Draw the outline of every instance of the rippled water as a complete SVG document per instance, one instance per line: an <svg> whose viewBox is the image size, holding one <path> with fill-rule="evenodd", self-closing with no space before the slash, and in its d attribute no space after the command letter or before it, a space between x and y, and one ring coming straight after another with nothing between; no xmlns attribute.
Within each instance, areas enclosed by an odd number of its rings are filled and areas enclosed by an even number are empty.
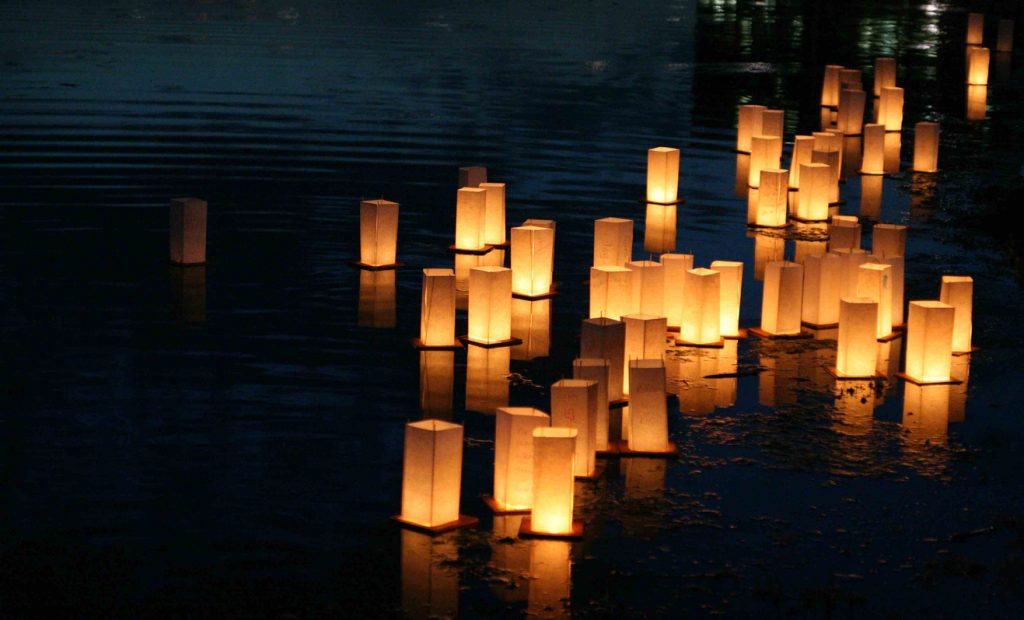
<svg viewBox="0 0 1024 620"><path fill-rule="evenodd" d="M25 616L54 605L86 615L137 617L216 612L227 616L437 615L665 615L1008 615L1020 607L1022 523L1019 309L1023 300L1007 258L990 238L952 224L960 213L977 209L978 188L1001 181L1019 165L1020 68L995 55L984 120L968 121L962 64L963 8L951 3L681 2L671 3L278 3L248 2L7 3L0 5L0 95L0 336L3 342L0 387L0 610ZM943 272L975 275L975 341L984 352L958 361L969 382L950 390L936 416L906 416L900 381L835 395L830 341L740 342L733 361L686 349L672 350L672 438L682 449L678 461L610 461L604 478L578 487L578 507L588 532L580 544L516 542L516 521L491 518L478 497L490 491L494 419L472 411L503 400L507 362L509 403L547 408L547 385L570 372L587 297L593 219L613 215L637 220L636 255L642 253L645 150L660 143L683 149L678 245L703 265L717 259L746 261L741 323L758 324L761 292L754 257L801 252L815 231L793 230L781 241L746 234L746 201L735 194L734 114L737 104L754 102L787 108L787 137L816 130L822 65L835 62L869 69L875 56L897 54L907 95L905 126L924 118L943 121L942 173L932 180L906 173L884 181L880 219L909 224L907 298L935 298ZM437 385L407 341L418 333L420 267L449 266L457 166L484 163L493 180L508 182L509 223L537 217L558 221L555 277L562 293L550 302L550 346L467 363L466 351L441 359ZM463 511L483 517L482 527L430 539L397 529L387 518L398 510L404 421L418 419L423 405L466 425ZM381 196L401 202L400 261L394 283L356 272L358 199ZM167 200L194 194L210 201L209 264L180 271L166 265ZM854 176L844 185L845 214L861 209L861 184ZM441 394L421 402L421 386L442 385ZM448 371L455 379L450 414L445 389Z"/></svg>

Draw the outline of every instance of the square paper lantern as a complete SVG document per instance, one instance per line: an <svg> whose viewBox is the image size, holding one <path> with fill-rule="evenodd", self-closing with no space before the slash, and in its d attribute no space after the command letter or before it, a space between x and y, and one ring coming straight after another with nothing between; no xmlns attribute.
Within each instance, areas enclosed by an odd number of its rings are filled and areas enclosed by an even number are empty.
<svg viewBox="0 0 1024 620"><path fill-rule="evenodd" d="M688 301L684 304L680 328L680 342L699 345L716 345L721 343L721 273L710 269L698 268L686 271L685 288Z"/></svg>
<svg viewBox="0 0 1024 620"><path fill-rule="evenodd" d="M837 129L845 135L860 135L863 123L866 100L866 96L863 90L851 90L845 89L841 91L839 107L839 113L837 121Z"/></svg>
<svg viewBox="0 0 1024 620"><path fill-rule="evenodd" d="M787 223L788 207L789 171L782 169L766 169L761 171L760 182L760 187L757 193L757 202L753 224L760 227L785 227Z"/></svg>
<svg viewBox="0 0 1024 620"><path fill-rule="evenodd" d="M761 330L771 335L797 335L801 333L801 319L803 276L804 269L802 265L787 261L778 261L767 264L765 276L761 320Z"/></svg>
<svg viewBox="0 0 1024 620"><path fill-rule="evenodd" d="M548 356L550 347L550 335L551 299L532 300L519 298L512 298L512 321L511 330L512 338L521 340L523 344L513 345L511 351L512 359L526 361Z"/></svg>
<svg viewBox="0 0 1024 620"><path fill-rule="evenodd" d="M477 251L485 249L484 237L487 190L476 187L472 188L466 187L458 190L457 197L456 213L455 248L459 250Z"/></svg>
<svg viewBox="0 0 1024 620"><path fill-rule="evenodd" d="M878 223L873 226L872 233L872 253L880 258L884 258L895 255L904 256L906 252L907 226L903 225L883 223Z"/></svg>
<svg viewBox="0 0 1024 620"><path fill-rule="evenodd" d="M971 47L967 49L968 61L968 72L967 83L971 85L987 85L988 81L990 53L989 48L983 47Z"/></svg>
<svg viewBox="0 0 1024 620"><path fill-rule="evenodd" d="M864 250L857 248L852 249L839 249L832 251L841 258L840 285L840 297L857 297L857 291L859 280L859 268L863 263L868 262L869 257Z"/></svg>
<svg viewBox="0 0 1024 620"><path fill-rule="evenodd" d="M450 269L436 268L427 268L423 270L420 337L420 344L425 347L452 347L458 344L455 337L456 288L454 271Z"/></svg>
<svg viewBox="0 0 1024 620"><path fill-rule="evenodd" d="M614 217L609 217L595 220L594 231L594 249L593 266L597 267L606 266L616 266L621 267L631 260L633 240L633 220Z"/></svg>
<svg viewBox="0 0 1024 620"><path fill-rule="evenodd" d="M837 215L832 217L828 227L829 235L829 250L859 248L861 244L861 228L857 216L845 216Z"/></svg>
<svg viewBox="0 0 1024 620"><path fill-rule="evenodd" d="M784 138L784 122L785 114L784 110L776 110L771 109L763 111L762 124L762 130L761 135L770 136L775 136L780 138Z"/></svg>
<svg viewBox="0 0 1024 620"><path fill-rule="evenodd" d="M814 136L798 135L794 139L794 143L791 158L789 180L791 189L800 189L800 166L804 164L808 164L812 163L812 153L815 141Z"/></svg>
<svg viewBox="0 0 1024 620"><path fill-rule="evenodd" d="M860 216L870 220L878 220L881 216L882 198L884 183L884 177L880 175L869 175L865 173L861 178L861 195Z"/></svg>
<svg viewBox="0 0 1024 620"><path fill-rule="evenodd" d="M943 275L941 283L940 301L955 308L952 349L953 353L966 353L971 351L973 312L973 278L969 276L963 276Z"/></svg>
<svg viewBox="0 0 1024 620"><path fill-rule="evenodd" d="M623 399L623 388L625 348L625 325L622 321L605 318L592 318L582 320L580 358L594 358L607 360L609 365L608 396L610 402Z"/></svg>
<svg viewBox="0 0 1024 620"><path fill-rule="evenodd" d="M545 413L532 407L501 407L496 409L495 427L494 485L493 494L494 503L500 512L530 510L533 499L533 429L550 427L551 418Z"/></svg>
<svg viewBox="0 0 1024 620"><path fill-rule="evenodd" d="M968 85L966 97L966 119L969 121L980 121L985 119L987 114L987 86L983 85Z"/></svg>
<svg viewBox="0 0 1024 620"><path fill-rule="evenodd" d="M395 270L360 270L357 323L360 327L383 328L395 328L396 318L395 293Z"/></svg>
<svg viewBox="0 0 1024 620"><path fill-rule="evenodd" d="M473 188L479 187L481 183L487 182L487 168L482 166L472 166L468 167L459 167L459 182L458 187L462 188L466 187Z"/></svg>
<svg viewBox="0 0 1024 620"><path fill-rule="evenodd" d="M870 299L846 297L840 301L840 312L836 366L836 374L841 377L867 378L874 376L876 367L877 344L876 339L877 313L878 303Z"/></svg>
<svg viewBox="0 0 1024 620"><path fill-rule="evenodd" d="M491 416L498 407L508 406L509 402L511 349L507 347L498 347L492 348L472 346L467 348L466 366L465 409Z"/></svg>
<svg viewBox="0 0 1024 620"><path fill-rule="evenodd" d="M666 204L677 201L678 188L680 153L679 149L667 147L656 147L648 150L647 178L647 202Z"/></svg>
<svg viewBox="0 0 1024 620"><path fill-rule="evenodd" d="M965 44L970 45L981 45L983 42L984 20L984 14L978 13L968 13L968 19Z"/></svg>
<svg viewBox="0 0 1024 620"><path fill-rule="evenodd" d="M579 431L571 428L552 427L533 429L533 505L530 518L530 529L537 534L553 536L574 535L573 516L575 475L574 467L576 442Z"/></svg>
<svg viewBox="0 0 1024 620"><path fill-rule="evenodd" d="M420 406L421 414L424 419L439 419L450 420L452 415L454 384L454 351L446 350L421 350L420 355L420 376L419 380L420 394Z"/></svg>
<svg viewBox="0 0 1024 620"><path fill-rule="evenodd" d="M644 248L646 252L655 253L673 252L676 248L677 226L677 205L673 204L667 205L652 203L648 203L646 209L644 239Z"/></svg>
<svg viewBox="0 0 1024 620"><path fill-rule="evenodd" d="M892 335L892 284L891 269L888 264L872 263L866 263L859 266L858 270L857 297L871 299L878 304L876 331L876 338L882 339Z"/></svg>
<svg viewBox="0 0 1024 620"><path fill-rule="evenodd" d="M553 427L571 428L578 430L575 446L575 476L580 477L593 477L596 471L597 402L598 395L597 382L579 379L562 379L551 386L550 404L551 408L551 422Z"/></svg>
<svg viewBox="0 0 1024 620"><path fill-rule="evenodd" d="M635 308L638 313L662 316L664 312L664 282L663 265L658 262L641 260L643 261L629 261L626 267L634 272L632 279L633 283L631 297Z"/></svg>
<svg viewBox="0 0 1024 620"><path fill-rule="evenodd" d="M670 450L667 425L666 386L665 363L660 357L656 359L632 359L629 364L630 383L633 387L630 398L629 432L628 449L635 452L666 452Z"/></svg>
<svg viewBox="0 0 1024 620"><path fill-rule="evenodd" d="M573 379L596 383L596 400L595 408L596 412L594 432L595 446L596 451L606 451L610 448L608 444L609 418L609 398L608 394L610 370L609 360L600 358L578 358L573 361Z"/></svg>
<svg viewBox="0 0 1024 620"><path fill-rule="evenodd" d="M896 85L896 73L897 67L895 59L890 57L880 57L875 59L874 84L874 97L880 97L882 93L882 89L886 87L892 87Z"/></svg>
<svg viewBox="0 0 1024 620"><path fill-rule="evenodd" d="M177 264L201 264L206 262L207 210L207 202L197 198L174 198L170 201L169 220L169 232L170 262Z"/></svg>
<svg viewBox="0 0 1024 620"><path fill-rule="evenodd" d="M816 328L826 328L839 322L840 284L842 265L842 259L836 254L813 254L806 257L804 263L804 287L802 299L802 321Z"/></svg>
<svg viewBox="0 0 1024 620"><path fill-rule="evenodd" d="M830 187L832 175L832 170L829 164L821 163L811 163L800 165L801 188L798 193L796 215L800 219L808 221L824 221L828 219L828 213L830 198Z"/></svg>
<svg viewBox="0 0 1024 620"><path fill-rule="evenodd" d="M812 163L829 165L828 198L829 205L838 203L840 198L839 188L840 172L840 151L822 151L816 150L812 152Z"/></svg>
<svg viewBox="0 0 1024 620"><path fill-rule="evenodd" d="M826 131L816 132L812 134L815 140L814 147L812 151L812 161L814 161L813 155L813 151L833 151L838 153L839 159L837 166L838 169L842 170L842 155L844 148L844 134L837 129L830 129Z"/></svg>
<svg viewBox="0 0 1024 620"><path fill-rule="evenodd" d="M667 253L661 255L660 260L663 267L664 283L664 302L663 313L666 318L669 329L677 330L681 322L683 306L686 299L685 288L686 271L693 268L693 254L679 254Z"/></svg>
<svg viewBox="0 0 1024 620"><path fill-rule="evenodd" d="M760 172L764 169L780 169L782 146L782 137L774 136L756 135L751 138L751 155L748 185L755 188L760 187Z"/></svg>
<svg viewBox="0 0 1024 620"><path fill-rule="evenodd" d="M914 172L926 172L933 173L938 171L937 165L939 141L939 124L934 122L922 122L915 124L915 135L913 168Z"/></svg>
<svg viewBox="0 0 1024 620"><path fill-rule="evenodd" d="M373 267L390 266L395 264L396 258L399 203L382 200L365 200L360 202L360 262L365 265Z"/></svg>
<svg viewBox="0 0 1024 620"><path fill-rule="evenodd" d="M739 325L739 317L743 275L743 263L739 261L729 261L715 260L711 264L709 269L720 272L720 336L728 338L735 338L740 336Z"/></svg>
<svg viewBox="0 0 1024 620"><path fill-rule="evenodd" d="M554 230L535 226L520 226L511 229L511 255L512 293L526 297L535 297L551 294L554 242Z"/></svg>
<svg viewBox="0 0 1024 620"><path fill-rule="evenodd" d="M590 268L590 318L606 317L618 320L622 315L632 313L637 306L633 298L633 279L635 272L623 266L596 266Z"/></svg>
<svg viewBox="0 0 1024 620"><path fill-rule="evenodd" d="M483 243L490 245L500 245L506 243L506 183L499 183L482 182L477 186L486 192L485 198L484 221Z"/></svg>
<svg viewBox="0 0 1024 620"><path fill-rule="evenodd" d="M870 256L870 261L888 265L890 268L890 277L892 293L891 311L892 319L892 326L893 330L904 325L904 284L905 262L904 257L899 255L890 255L882 258L875 255Z"/></svg>
<svg viewBox="0 0 1024 620"><path fill-rule="evenodd" d="M843 151L840 155L840 159L842 166L840 173L842 179L846 179L857 174L862 161L862 146L863 140L862 135L844 136L844 142Z"/></svg>
<svg viewBox="0 0 1024 620"><path fill-rule="evenodd" d="M1000 19L998 26L996 51L1000 53L1007 53L1012 52L1013 46L1014 21L1009 19Z"/></svg>
<svg viewBox="0 0 1024 620"><path fill-rule="evenodd" d="M402 502L400 520L415 525L432 529L456 523L460 520L459 509L463 445L463 426L439 420L424 420L406 424L403 469Z"/></svg>
<svg viewBox="0 0 1024 620"><path fill-rule="evenodd" d="M885 127L881 124L865 124L863 128L863 148L862 163L860 173L867 175L880 175L885 173L885 150Z"/></svg>
<svg viewBox="0 0 1024 620"><path fill-rule="evenodd" d="M938 383L950 381L953 334L955 318L955 308L941 301L910 301L907 325L905 364L905 376L916 383Z"/></svg>
<svg viewBox="0 0 1024 620"><path fill-rule="evenodd" d="M736 150L742 153L749 153L751 149L751 139L753 135L763 135L763 114L767 107L760 105L742 105L739 107L738 118L737 141Z"/></svg>
<svg viewBox="0 0 1024 620"><path fill-rule="evenodd" d="M839 104L840 90L840 73L844 67L837 65L826 65L824 75L821 99L821 106L835 107Z"/></svg>
<svg viewBox="0 0 1024 620"><path fill-rule="evenodd" d="M482 344L494 344L511 340L511 302L512 270L502 267L478 267L470 270L469 281L468 322L468 340Z"/></svg>
<svg viewBox="0 0 1024 620"><path fill-rule="evenodd" d="M879 116L877 120L879 124L883 124L886 131L901 131L903 119L904 89L899 87L892 86L883 88L879 102Z"/></svg>
<svg viewBox="0 0 1024 620"><path fill-rule="evenodd" d="M624 393L630 393L630 389L628 377L628 361L638 359L651 359L664 357L666 346L667 322L666 317L643 314L624 315L623 320L625 324L625 342L624 357L626 365L622 369L626 373L623 389Z"/></svg>

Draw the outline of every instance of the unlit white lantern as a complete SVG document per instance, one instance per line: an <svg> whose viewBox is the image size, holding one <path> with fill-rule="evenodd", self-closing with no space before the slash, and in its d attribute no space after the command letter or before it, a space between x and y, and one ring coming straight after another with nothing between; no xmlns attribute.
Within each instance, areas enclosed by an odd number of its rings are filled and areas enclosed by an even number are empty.
<svg viewBox="0 0 1024 620"><path fill-rule="evenodd" d="M877 345L876 339L877 313L878 303L867 298L846 297L840 300L840 311L836 365L836 374L841 377L865 378L875 376Z"/></svg>
<svg viewBox="0 0 1024 620"><path fill-rule="evenodd" d="M494 503L498 510L504 512L528 510L532 507L533 491L533 429L551 426L551 418L545 413L532 407L501 407L496 409L495 426L494 487L493 494Z"/></svg>
<svg viewBox="0 0 1024 620"><path fill-rule="evenodd" d="M534 300L517 298L512 298L512 309L511 332L513 339L521 340L523 344L513 345L511 353L513 359L525 361L548 356L550 347L550 335L551 299Z"/></svg>
<svg viewBox="0 0 1024 620"><path fill-rule="evenodd" d="M648 150L647 178L647 202L666 204L676 202L678 195L678 190L680 155L679 149L667 147L656 147Z"/></svg>
<svg viewBox="0 0 1024 620"><path fill-rule="evenodd" d="M598 396L597 382L579 379L563 379L551 385L551 422L554 427L572 428L578 431L575 447L575 476L580 477L592 477L596 471L597 400Z"/></svg>
<svg viewBox="0 0 1024 620"><path fill-rule="evenodd" d="M360 202L360 262L364 265L372 267L390 266L395 264L396 260L399 203L382 200L365 200Z"/></svg>
<svg viewBox="0 0 1024 620"><path fill-rule="evenodd" d="M965 41L967 45L981 45L983 42L984 20L984 14L978 13L969 13L968 16L967 28Z"/></svg>
<svg viewBox="0 0 1024 620"><path fill-rule="evenodd" d="M432 529L456 523L460 520L459 508L463 444L463 426L439 420L424 420L406 424L403 469L402 500L400 520L419 526Z"/></svg>
<svg viewBox="0 0 1024 620"><path fill-rule="evenodd" d="M593 266L623 266L631 260L633 240L633 220L614 217L609 217L595 220L594 231L594 245Z"/></svg>
<svg viewBox="0 0 1024 620"><path fill-rule="evenodd" d="M553 265L554 241L554 229L534 226L520 226L511 229L511 255L512 293L526 297L542 296L551 293Z"/></svg>
<svg viewBox="0 0 1024 620"><path fill-rule="evenodd" d="M768 109L763 112L761 135L772 136L783 138L784 134L785 110L780 110Z"/></svg>
<svg viewBox="0 0 1024 620"><path fill-rule="evenodd" d="M779 169L781 164L782 144L782 137L774 136L756 135L751 138L751 155L748 184L752 187L756 188L760 186L760 172L764 169Z"/></svg>
<svg viewBox="0 0 1024 620"><path fill-rule="evenodd" d="M664 304L663 313L666 318L669 329L678 330L682 317L683 306L686 299L685 287L686 277L686 271L693 268L693 254L679 254L667 253L661 255L660 261L663 266L664 284Z"/></svg>
<svg viewBox="0 0 1024 620"><path fill-rule="evenodd" d="M456 288L454 270L439 268L427 268L423 270L420 337L420 345L427 347L448 347L457 346L455 334Z"/></svg>
<svg viewBox="0 0 1024 620"><path fill-rule="evenodd" d="M607 360L609 365L608 395L609 401L617 401L623 399L623 392L625 348L625 324L621 321L608 318L590 318L582 321L580 354L580 358L594 358Z"/></svg>
<svg viewBox="0 0 1024 620"><path fill-rule="evenodd" d="M837 254L813 254L806 257L804 263L804 288L802 300L802 320L815 328L825 328L836 324L839 320L840 285L842 266L842 260Z"/></svg>
<svg viewBox="0 0 1024 620"><path fill-rule="evenodd" d="M821 106L835 107L839 104L840 90L840 73L844 67L838 65L826 65L824 75L821 99Z"/></svg>
<svg viewBox="0 0 1024 620"><path fill-rule="evenodd" d="M857 216L848 216L836 215L831 218L828 229L829 233L829 250L859 248L861 244L861 228Z"/></svg>
<svg viewBox="0 0 1024 620"><path fill-rule="evenodd" d="M651 253L661 253L674 251L676 247L677 227L677 204L666 204L648 203L646 208L644 238L644 250Z"/></svg>
<svg viewBox="0 0 1024 620"><path fill-rule="evenodd" d="M169 216L169 236L170 262L177 264L202 264L206 262L207 212L207 201L196 198L186 197L172 199L170 203Z"/></svg>
<svg viewBox="0 0 1024 620"><path fill-rule="evenodd" d="M484 189L486 193L485 199L484 222L483 243L490 245L500 245L506 243L506 183L499 183L482 182L477 187Z"/></svg>
<svg viewBox="0 0 1024 620"><path fill-rule="evenodd" d="M882 89L886 87L892 87L896 85L896 75L897 67L895 58L887 57L880 57L875 59L874 84L874 97L880 97L882 93Z"/></svg>
<svg viewBox="0 0 1024 620"><path fill-rule="evenodd" d="M530 517L530 528L534 534L554 536L573 535L574 476L575 446L578 433L576 429L557 427L533 429L533 505Z"/></svg>
<svg viewBox="0 0 1024 620"><path fill-rule="evenodd" d="M491 415L499 407L503 407L509 405L509 382L511 351L509 347L499 347L493 348L470 346L467 350L466 365L465 406L466 410Z"/></svg>
<svg viewBox="0 0 1024 620"><path fill-rule="evenodd" d="M737 141L736 150L742 153L749 153L751 149L751 139L753 135L763 135L763 113L767 108L762 105L742 105L739 107L738 118Z"/></svg>
<svg viewBox="0 0 1024 620"><path fill-rule="evenodd" d="M633 293L633 279L635 272L624 266L602 266L590 268L590 318L606 317L618 320L623 315L634 311L636 304L632 297Z"/></svg>
<svg viewBox="0 0 1024 620"><path fill-rule="evenodd" d="M761 171L760 182L760 187L757 192L757 201L753 224L760 227L785 227L787 223L789 192L789 171L782 169L766 169Z"/></svg>
<svg viewBox="0 0 1024 620"><path fill-rule="evenodd" d="M423 418L450 419L452 414L454 386L454 351L446 350L421 350L420 355L420 409Z"/></svg>
<svg viewBox="0 0 1024 620"><path fill-rule="evenodd" d="M830 198L830 187L832 176L832 170L829 164L819 163L800 164L801 185L797 199L796 216L800 219L808 221L824 221L828 219L828 213Z"/></svg>
<svg viewBox="0 0 1024 620"><path fill-rule="evenodd" d="M461 250L476 251L485 249L484 237L487 190L476 187L463 187L457 191L455 249Z"/></svg>
<svg viewBox="0 0 1024 620"><path fill-rule="evenodd" d="M789 181L791 189L800 189L800 166L812 163L812 153L814 149L815 140L813 136L797 135L794 139L790 167Z"/></svg>
<svg viewBox="0 0 1024 620"><path fill-rule="evenodd" d="M624 358L627 365L630 360L643 359L663 358L666 346L667 322L666 317L644 314L624 315L622 319L625 324L625 341ZM626 394L631 393L627 373L623 389ZM628 373L628 369L625 365L622 370Z"/></svg>
<svg viewBox="0 0 1024 620"><path fill-rule="evenodd" d="M989 48L983 47L971 47L967 49L968 61L968 74L967 83L973 85L987 85L988 81L990 53Z"/></svg>
<svg viewBox="0 0 1024 620"><path fill-rule="evenodd" d="M998 26L996 51L1002 53L1008 53L1013 51L1013 44L1014 21L1009 19L1000 19Z"/></svg>
<svg viewBox="0 0 1024 620"><path fill-rule="evenodd" d="M629 261L626 267L634 272L632 279L633 283L631 298L637 313L662 316L664 312L664 279L663 266L660 262L641 260L643 261Z"/></svg>
<svg viewBox="0 0 1024 620"><path fill-rule="evenodd" d="M913 168L914 172L927 172L932 173L937 172L938 151L939 147L939 123L921 121L915 125L915 135Z"/></svg>
<svg viewBox="0 0 1024 620"><path fill-rule="evenodd" d="M630 385L634 386L630 396L629 434L628 447L631 452L667 452L670 448L668 437L667 420L665 363L660 357L656 359L632 359L629 364Z"/></svg>
<svg viewBox="0 0 1024 620"><path fill-rule="evenodd" d="M856 297L871 299L877 303L877 313L876 338L881 339L890 336L892 332L892 270L888 264L874 263L869 262L859 266Z"/></svg>
<svg viewBox="0 0 1024 620"><path fill-rule="evenodd" d="M739 325L739 318L743 276L743 261L733 261L715 260L711 264L709 269L720 272L720 336L728 338L735 338L740 336Z"/></svg>
<svg viewBox="0 0 1024 620"><path fill-rule="evenodd" d="M884 259L889 256L905 256L906 250L907 230L907 226L898 224L878 223L872 227L872 254Z"/></svg>
<svg viewBox="0 0 1024 620"><path fill-rule="evenodd" d="M797 335L801 333L801 319L803 276L804 267L797 263L786 261L776 261L768 264L766 268L761 319L761 330L771 335Z"/></svg>
<svg viewBox="0 0 1024 620"><path fill-rule="evenodd" d="M720 311L721 287L721 275L718 271L702 268L697 268L686 271L685 286L687 301L683 307L680 328L680 340L686 343L701 345L712 345L721 343L721 315Z"/></svg>
<svg viewBox="0 0 1024 620"><path fill-rule="evenodd" d="M941 282L940 301L951 306L955 309L954 319L952 353L966 353L972 351L973 295L973 278L968 276L943 275Z"/></svg>
<svg viewBox="0 0 1024 620"><path fill-rule="evenodd" d="M885 173L885 127L881 124L865 124L863 128L863 150L861 168L861 173L867 175L880 175Z"/></svg>
<svg viewBox="0 0 1024 620"><path fill-rule="evenodd" d="M610 365L608 359L598 358L578 358L573 361L573 379L595 382L596 388L596 411L594 435L596 450L601 452L609 450L609 389Z"/></svg>
<svg viewBox="0 0 1024 620"><path fill-rule="evenodd" d="M879 110L878 123L884 125L886 131L899 131L902 129L904 96L904 89L899 87L892 86L883 88L879 102Z"/></svg>
<svg viewBox="0 0 1024 620"><path fill-rule="evenodd" d="M470 270L469 281L468 322L468 339L472 342L487 344L500 343L511 339L511 304L512 270L502 267L478 267Z"/></svg>
<svg viewBox="0 0 1024 620"><path fill-rule="evenodd" d="M841 93L840 97L839 112L837 122L837 129L845 135L859 135L863 124L866 96L863 90L852 90L844 89Z"/></svg>
<svg viewBox="0 0 1024 620"><path fill-rule="evenodd" d="M925 383L948 382L950 378L953 336L955 317L955 307L938 301L910 301L907 325L905 364L905 375L914 382Z"/></svg>

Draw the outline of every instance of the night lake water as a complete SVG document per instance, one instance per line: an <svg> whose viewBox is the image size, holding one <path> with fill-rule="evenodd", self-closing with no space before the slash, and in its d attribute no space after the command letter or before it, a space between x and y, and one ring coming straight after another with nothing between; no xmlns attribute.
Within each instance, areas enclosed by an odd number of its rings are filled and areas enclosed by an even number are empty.
<svg viewBox="0 0 1024 620"><path fill-rule="evenodd" d="M1009 252L987 233L963 224L986 207L979 197L1018 173L1023 135L1020 56L994 55L987 100L969 107L964 80L965 6L941 2L524 2L115 2L75 2L0 3L0 183L0 610L12 617L42 616L56 607L67 617L292 617L409 615L634 617L694 615L1008 617L1024 609L1022 294ZM646 149L663 144L682 149L677 251L692 253L701 267L716 259L745 261L741 325L759 324L762 291L754 258L795 256L823 238L813 227L756 237L745 227L747 202L736 193L735 113L741 103L786 108L786 140L818 130L822 70L829 62L864 69L868 88L876 56L897 56L906 97L901 173L883 180L880 220L908 225L906 299L936 299L942 274L973 275L976 354L954 362L963 384L947 388L939 414L905 415L905 382L893 379L880 392L835 393L833 340L739 341L734 360L683 347L669 352L670 431L681 452L674 460L610 460L601 480L577 483L577 514L588 528L581 543L517 541L515 519L493 519L479 497L491 491L494 417L476 412L498 402L548 409L548 385L570 373L586 313L594 218L613 216L635 219L635 258L643 257ZM484 164L492 181L507 182L509 225L531 218L556 220L555 276L560 294L537 309L536 349L458 352L438 362L454 379L449 413L444 381L429 406L466 427L461 512L481 517L481 526L431 538L401 529L388 518L399 511L404 423L422 418L421 356L409 343L419 330L421 268L451 266L457 167ZM347 265L358 253L358 201L382 196L400 203L399 270L377 277ZM185 270L167 266L167 200L188 194L209 200L208 265ZM942 122L938 175L908 173L916 121ZM861 178L853 173L843 186L843 214L861 214ZM739 377L704 380L701 363ZM985 39L995 41L994 12Z"/></svg>

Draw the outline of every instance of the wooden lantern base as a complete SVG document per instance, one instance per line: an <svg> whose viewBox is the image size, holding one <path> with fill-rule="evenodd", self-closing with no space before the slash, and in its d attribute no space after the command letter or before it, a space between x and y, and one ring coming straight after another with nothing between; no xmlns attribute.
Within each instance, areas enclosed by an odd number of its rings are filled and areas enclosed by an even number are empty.
<svg viewBox="0 0 1024 620"><path fill-rule="evenodd" d="M640 457L669 458L674 457L678 455L678 448L674 442L668 442L668 448L663 451L649 451L633 450L629 448L628 440L621 440L618 446L618 455L623 458Z"/></svg>
<svg viewBox="0 0 1024 620"><path fill-rule="evenodd" d="M548 299L552 298L558 295L555 283L551 283L553 284L548 292L536 295L530 295L522 293L512 292L512 297L525 300L534 301Z"/></svg>
<svg viewBox="0 0 1024 620"><path fill-rule="evenodd" d="M868 376L856 376L840 375L836 367L829 367L827 370L833 377L840 381L849 380L857 380L861 381L868 380L887 380L887 377L883 374L875 373Z"/></svg>
<svg viewBox="0 0 1024 620"><path fill-rule="evenodd" d="M724 338L720 338L717 342L711 343L695 343L684 340L680 338L675 338L675 344L679 346L683 346L703 348L724 348Z"/></svg>
<svg viewBox="0 0 1024 620"><path fill-rule="evenodd" d="M429 351L431 350L454 351L462 350L464 346L458 339L450 345L436 346L430 346L424 345L421 339L416 338L411 340L413 347L419 350L425 350Z"/></svg>
<svg viewBox="0 0 1024 620"><path fill-rule="evenodd" d="M574 519L572 523L572 532L555 534L544 532L540 532L532 529L531 517L523 517L519 532L519 537L524 538L547 538L552 539L575 540L583 538L584 525L584 521Z"/></svg>
<svg viewBox="0 0 1024 620"><path fill-rule="evenodd" d="M829 221L829 217L822 219L807 219L793 214L789 216L790 219L800 223L816 223L827 222ZM833 206L832 203L829 203L829 207Z"/></svg>
<svg viewBox="0 0 1024 620"><path fill-rule="evenodd" d="M964 356L981 351L981 348L977 346L972 346L970 350L966 351L954 352L951 354L956 357Z"/></svg>
<svg viewBox="0 0 1024 620"><path fill-rule="evenodd" d="M474 526L479 523L479 519L475 517L460 514L457 520L431 527L406 520L399 515L395 515L390 518L399 523L403 527L431 535L436 535L457 529Z"/></svg>
<svg viewBox="0 0 1024 620"><path fill-rule="evenodd" d="M820 330L833 329L838 328L839 324L838 322L825 324L816 324L811 322L805 321L801 321L801 325L815 330Z"/></svg>
<svg viewBox="0 0 1024 620"><path fill-rule="evenodd" d="M510 509L504 508L497 503L493 496L486 495L481 498L487 506L495 515L503 515L530 514L530 508L522 509Z"/></svg>
<svg viewBox="0 0 1024 620"><path fill-rule="evenodd" d="M786 340L808 339L813 338L812 334L802 331L798 334L774 334L766 331L758 327L750 327L749 332L761 338L765 339Z"/></svg>
<svg viewBox="0 0 1024 620"><path fill-rule="evenodd" d="M399 262L381 265L373 265L354 259L349 261L349 265L365 271L376 271L393 270L405 266L405 263Z"/></svg>
<svg viewBox="0 0 1024 620"><path fill-rule="evenodd" d="M643 199L645 200L641 200L641 203L646 204L654 204L664 206L679 205L685 203L685 199L677 199L673 201L665 202L661 202L649 200Z"/></svg>
<svg viewBox="0 0 1024 620"><path fill-rule="evenodd" d="M475 346L483 348L493 348L508 347L523 344L522 338L512 338L491 342L482 341L466 335L457 337L463 344Z"/></svg>
<svg viewBox="0 0 1024 620"><path fill-rule="evenodd" d="M937 385L958 385L963 383L963 381L958 379L952 378L942 381L922 381L912 377L903 372L900 372L895 375L904 380L920 386Z"/></svg>
<svg viewBox="0 0 1024 620"><path fill-rule="evenodd" d="M459 248L454 245L452 245L447 248L450 253L468 255L485 255L492 251L494 247L490 245L486 245L482 248L478 249L467 249Z"/></svg>
<svg viewBox="0 0 1024 620"><path fill-rule="evenodd" d="M898 339L902 337L902 333L894 331L889 334L885 336L875 339L881 343L890 342L894 340Z"/></svg>
<svg viewBox="0 0 1024 620"><path fill-rule="evenodd" d="M739 328L737 335L724 335L721 337L725 340L743 340L748 338L749 334L747 328Z"/></svg>

